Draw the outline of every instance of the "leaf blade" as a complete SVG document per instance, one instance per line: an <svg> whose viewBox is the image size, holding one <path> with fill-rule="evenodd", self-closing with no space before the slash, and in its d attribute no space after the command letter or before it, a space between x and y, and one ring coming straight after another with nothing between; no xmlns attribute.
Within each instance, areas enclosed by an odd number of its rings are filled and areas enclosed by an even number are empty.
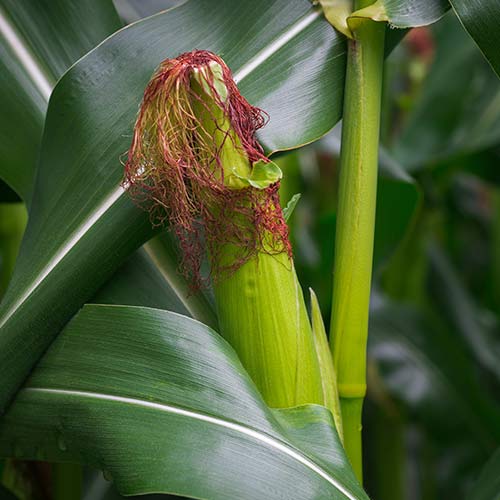
<svg viewBox="0 0 500 500"><path fill-rule="evenodd" d="M0 103L3 113L0 123L0 156L2 160L1 175L14 190L29 204L31 199L38 149L40 144L44 117L51 92L57 80L72 64L105 38L120 27L120 22L111 1L92 0L83 4L71 4L63 0L51 2L39 2L30 0L23 2L5 0L0 8Z"/></svg>
<svg viewBox="0 0 500 500"><path fill-rule="evenodd" d="M391 25L398 28L408 28L422 26L434 23L442 17L449 8L448 0L381 0Z"/></svg>
<svg viewBox="0 0 500 500"><path fill-rule="evenodd" d="M317 498L323 494L331 498L366 499L343 455L328 412L320 407L274 411L267 409L233 351L223 339L203 324L174 313L141 307L87 305L72 321L44 357L0 424L0 449L2 454L14 452L17 456L26 458L36 456L58 461L79 460L104 469L112 475L121 493L173 492L201 498L275 498L292 497L294 489L300 491L302 498ZM301 444L310 431L315 437L307 448Z"/></svg>
<svg viewBox="0 0 500 500"><path fill-rule="evenodd" d="M497 2L487 2L480 0L449 0L452 6L464 27L477 44L496 73L500 77L500 38L498 35L498 25L497 21L500 14L500 7Z"/></svg>

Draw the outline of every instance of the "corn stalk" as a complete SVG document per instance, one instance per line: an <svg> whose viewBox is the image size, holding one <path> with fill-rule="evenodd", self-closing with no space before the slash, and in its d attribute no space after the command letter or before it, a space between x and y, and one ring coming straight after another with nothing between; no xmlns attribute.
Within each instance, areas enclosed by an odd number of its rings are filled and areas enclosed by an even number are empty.
<svg viewBox="0 0 500 500"><path fill-rule="evenodd" d="M345 90L335 251L333 298L331 324L331 345L337 377L342 417L345 448L358 478L362 478L361 421L363 402L366 391L366 352L375 220L377 177L377 167L385 25L359 16L349 24L353 36L348 41L348 51ZM362 9L370 4L371 0L358 0L355 4L355 9Z"/></svg>

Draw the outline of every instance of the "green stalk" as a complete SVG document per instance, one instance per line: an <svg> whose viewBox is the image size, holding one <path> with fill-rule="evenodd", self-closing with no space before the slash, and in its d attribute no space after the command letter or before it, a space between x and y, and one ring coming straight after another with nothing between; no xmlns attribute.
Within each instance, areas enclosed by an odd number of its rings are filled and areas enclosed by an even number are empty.
<svg viewBox="0 0 500 500"><path fill-rule="evenodd" d="M371 403L369 407L369 417L368 422L370 439L367 447L368 459L372 465L366 479L370 482L370 491L374 498L388 500L399 500L405 497L406 474L407 462L405 440L406 421L388 392L379 372L377 364L374 360L369 360L367 369L368 373L369 389L368 399Z"/></svg>
<svg viewBox="0 0 500 500"><path fill-rule="evenodd" d="M372 426L373 434L373 475L375 486L372 491L374 497L386 500L399 500L405 497L405 488L406 480L405 476L406 456L404 437L404 423L399 415L395 415L387 414L382 407L375 407L372 418L373 420Z"/></svg>
<svg viewBox="0 0 500 500"><path fill-rule="evenodd" d="M349 40L344 105L338 206L336 236L331 331L331 345L337 377L343 425L344 441L347 454L358 477L362 481L361 420L363 402L366 391L366 351L376 203L377 168L383 65L385 24L358 18L351 28L354 38ZM357 10L372 4L371 0L358 0L354 5Z"/></svg>

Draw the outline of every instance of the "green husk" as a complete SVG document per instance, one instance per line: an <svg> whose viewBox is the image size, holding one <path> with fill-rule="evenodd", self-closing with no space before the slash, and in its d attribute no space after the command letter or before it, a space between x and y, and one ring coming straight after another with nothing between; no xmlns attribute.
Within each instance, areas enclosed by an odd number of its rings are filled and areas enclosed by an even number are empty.
<svg viewBox="0 0 500 500"><path fill-rule="evenodd" d="M259 189L265 189L282 178L282 171L274 162L265 162L261 160L251 166L240 139L231 126L230 120L214 99L212 94L214 89L223 102L227 100L227 90L224 85L222 67L217 63L213 61L210 65L211 75L207 75L207 72L202 70L194 71L191 80L191 88L202 100L193 102L193 109L200 121L200 125L207 136L213 139L215 143L222 146L220 150L220 161L223 167L224 185L232 189L242 189L250 186ZM206 84L206 78L212 78L212 88ZM216 165L212 165L214 172L218 173Z"/></svg>
<svg viewBox="0 0 500 500"><path fill-rule="evenodd" d="M317 357L319 362L321 376L324 404L332 413L338 434L343 443L343 434L342 419L339 398L336 375L326 332L318 301L315 293L310 287L311 309L311 318L312 328Z"/></svg>
<svg viewBox="0 0 500 500"><path fill-rule="evenodd" d="M286 253L271 255L262 252L244 264L234 274L214 285L221 332L239 354L240 359L261 392L267 403L272 407L287 407L310 403L325 404L320 371L310 324L307 314L302 291L292 262ZM227 258L231 258L231 248L225 248Z"/></svg>
<svg viewBox="0 0 500 500"><path fill-rule="evenodd" d="M206 81L208 77L206 72L200 70L192 72L191 87L196 94L201 97L201 101L193 101L193 110L196 115L205 134L217 144L223 144L220 153L220 161L224 167L224 185L234 189L241 189L247 186L240 178L247 178L252 174L252 169L246 156L240 139L232 129L229 118L215 101L211 90L207 85ZM222 71L219 64L213 62L210 66L213 76L213 85L222 101L227 100L227 91L222 79ZM212 164L213 171L219 176L217 167L211 158L207 161Z"/></svg>

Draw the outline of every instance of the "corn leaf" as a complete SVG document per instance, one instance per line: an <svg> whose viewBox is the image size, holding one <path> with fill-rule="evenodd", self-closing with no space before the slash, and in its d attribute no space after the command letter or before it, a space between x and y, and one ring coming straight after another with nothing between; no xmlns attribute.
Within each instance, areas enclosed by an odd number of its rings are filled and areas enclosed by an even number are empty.
<svg viewBox="0 0 500 500"><path fill-rule="evenodd" d="M68 2L64 0L45 1L29 0L20 2L13 0L3 0L0 6L0 104L2 115L0 122L0 142L1 176L28 204L31 198L36 162L48 100L55 83L72 64L106 37L121 26L111 0L91 0L84 2Z"/></svg>
<svg viewBox="0 0 500 500"><path fill-rule="evenodd" d="M400 28L408 28L426 25L434 23L444 15L449 6L448 0L378 0L383 6L389 22L393 27Z"/></svg>
<svg viewBox="0 0 500 500"><path fill-rule="evenodd" d="M376 360L381 377L387 390L395 400L401 402L412 417L437 434L440 442L450 446L467 430L467 435L474 436L475 443L483 453L491 453L500 439L499 410L486 395L486 391L477 382L470 355L457 340L455 333L436 318L428 316L416 308L388 301L377 295L370 319L369 342L369 352L372 359Z"/></svg>
<svg viewBox="0 0 500 500"><path fill-rule="evenodd" d="M477 0L451 0L449 1L464 27L477 44L495 71L500 77L500 36L498 28L498 21L500 14L500 5L497 1Z"/></svg>
<svg viewBox="0 0 500 500"><path fill-rule="evenodd" d="M203 499L277 499L288 498L315 499L319 498L368 500L366 495L356 480L341 447L329 412L322 407L310 406L285 410L268 410L233 351L221 337L205 325L178 314L143 307L87 305L68 325L44 356L0 424L0 453L5 456L58 461L79 461L103 470L115 483L120 493L128 495L155 492L173 493Z"/></svg>

